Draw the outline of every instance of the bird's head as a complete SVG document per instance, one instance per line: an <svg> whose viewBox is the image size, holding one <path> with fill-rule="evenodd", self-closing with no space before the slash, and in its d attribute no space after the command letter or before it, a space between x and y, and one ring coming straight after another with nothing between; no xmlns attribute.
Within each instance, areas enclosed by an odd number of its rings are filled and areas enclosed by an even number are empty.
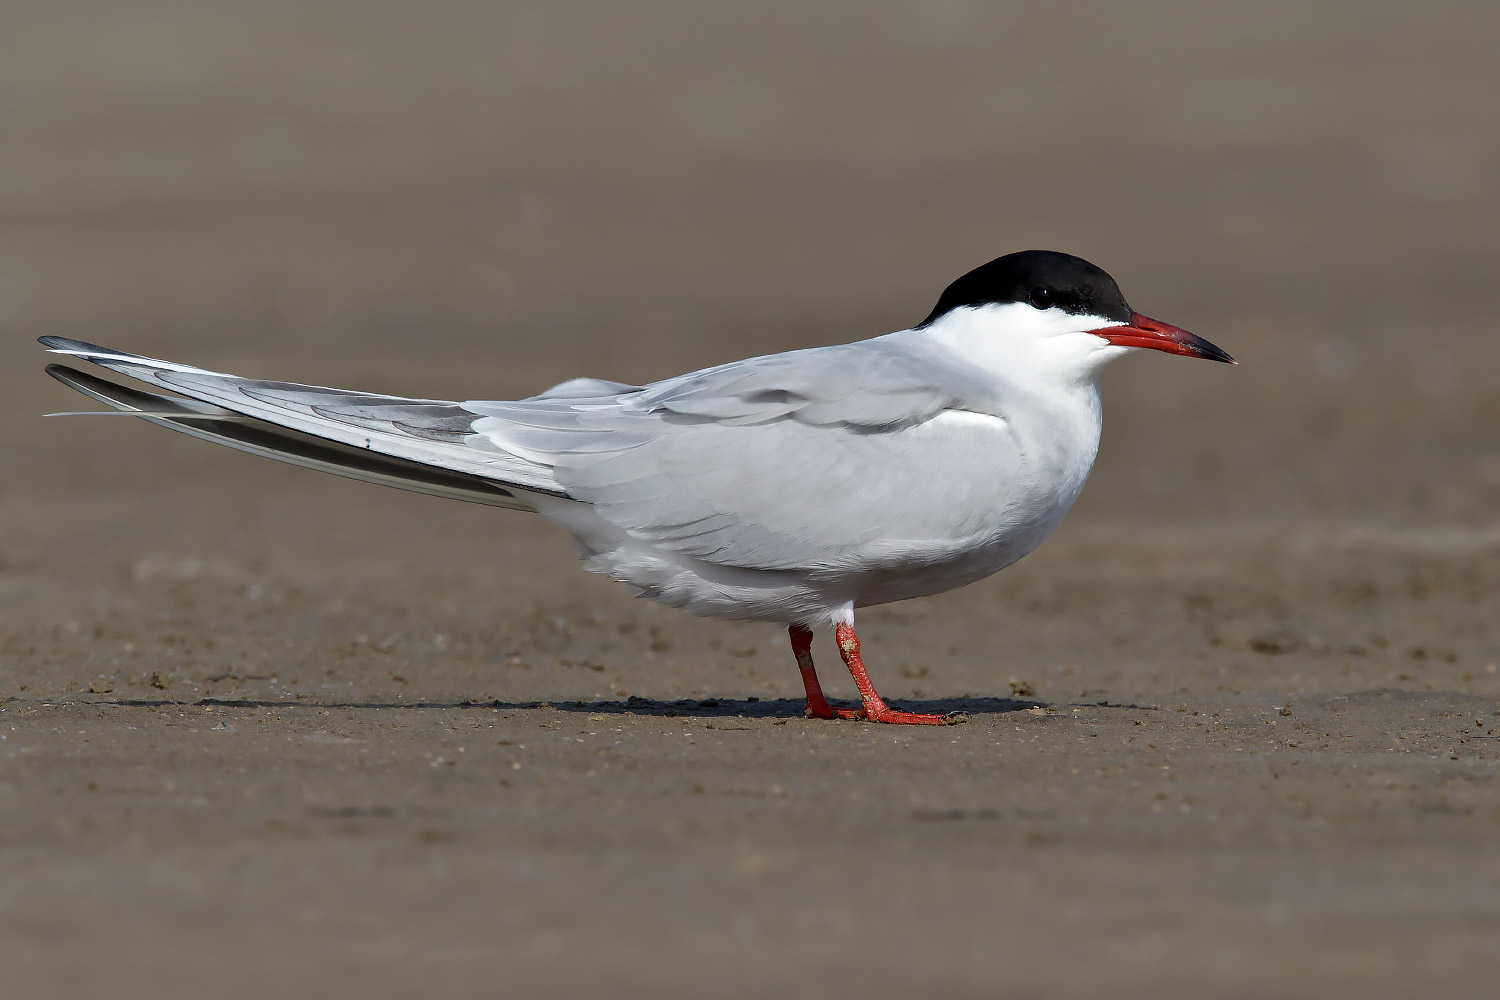
<svg viewBox="0 0 1500 1000"><path fill-rule="evenodd" d="M956 279L944 291L933 311L916 329L928 331L977 362L1010 371L1045 371L1061 377L1095 378L1105 362L1141 348L1235 364L1233 357L1201 337L1132 310L1109 273L1080 258L1059 252L1031 250L1014 253L993 260Z"/></svg>

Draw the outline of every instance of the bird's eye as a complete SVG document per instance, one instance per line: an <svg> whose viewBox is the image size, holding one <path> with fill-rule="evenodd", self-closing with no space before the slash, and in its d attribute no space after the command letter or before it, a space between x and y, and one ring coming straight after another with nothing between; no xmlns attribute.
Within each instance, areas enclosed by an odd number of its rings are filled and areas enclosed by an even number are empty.
<svg viewBox="0 0 1500 1000"><path fill-rule="evenodd" d="M1031 288L1028 294L1029 304L1038 309L1046 309L1055 304L1056 294L1049 288L1039 286Z"/></svg>

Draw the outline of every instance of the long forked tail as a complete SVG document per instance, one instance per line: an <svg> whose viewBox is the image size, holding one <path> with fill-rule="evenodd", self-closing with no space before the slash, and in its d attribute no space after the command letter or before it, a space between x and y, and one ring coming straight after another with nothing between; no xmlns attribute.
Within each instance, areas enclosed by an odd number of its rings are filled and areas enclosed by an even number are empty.
<svg viewBox="0 0 1500 1000"><path fill-rule="evenodd" d="M118 372L182 392L187 398L139 390L62 365L48 365L46 372L64 384L114 408L112 412L139 417L160 426L249 453L358 480L444 497L522 510L535 510L527 494L563 495L547 468L495 450L474 446L467 424L478 416L451 402L409 399L287 383L250 380L109 350L65 338L45 337L40 341L54 353L82 358Z"/></svg>

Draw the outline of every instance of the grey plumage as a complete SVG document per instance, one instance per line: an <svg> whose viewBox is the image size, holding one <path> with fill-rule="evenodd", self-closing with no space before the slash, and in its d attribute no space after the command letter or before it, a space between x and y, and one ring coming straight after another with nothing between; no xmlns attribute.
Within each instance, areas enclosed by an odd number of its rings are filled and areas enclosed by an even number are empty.
<svg viewBox="0 0 1500 1000"><path fill-rule="evenodd" d="M508 492L513 506L538 510L573 532L592 567L664 602L702 614L787 621L823 621L836 610L933 593L985 576L1025 553L1052 529L1086 475L1087 463L1059 480L1046 435L1026 445L1017 435L993 379L932 337L909 331L864 342L748 359L640 387L594 379L575 379L517 401L412 399L314 386L244 379L56 338L43 338L52 350L84 359L265 424L481 481ZM173 428L230 444L232 433L178 420ZM292 450L280 442L259 452L287 460ZM1080 425L1085 460L1092 461L1089 425Z"/></svg>
<svg viewBox="0 0 1500 1000"><path fill-rule="evenodd" d="M45 337L40 341L55 352L80 357L106 368L267 423L356 448L528 489L561 494L554 478L534 463L453 440L455 422L475 417L450 401L411 399L325 387L240 378L124 353L65 338Z"/></svg>
<svg viewBox="0 0 1500 1000"><path fill-rule="evenodd" d="M521 510L534 509L514 492L484 479L398 459L297 434L209 404L145 392L60 365L47 365L46 372L58 381L116 409L122 415L131 415L191 436L278 461L359 480L447 498Z"/></svg>

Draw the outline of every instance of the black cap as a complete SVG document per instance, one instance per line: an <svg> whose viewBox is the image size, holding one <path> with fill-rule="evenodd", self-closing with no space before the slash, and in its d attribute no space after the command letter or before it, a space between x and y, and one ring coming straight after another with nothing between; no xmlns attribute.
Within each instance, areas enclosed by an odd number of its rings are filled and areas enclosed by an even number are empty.
<svg viewBox="0 0 1500 1000"><path fill-rule="evenodd" d="M1102 269L1078 257L1055 251L1027 250L999 257L959 277L945 289L932 312L918 327L925 327L955 308L1023 302L1040 309L1055 307L1073 315L1088 315L1129 323L1133 314L1113 278Z"/></svg>

